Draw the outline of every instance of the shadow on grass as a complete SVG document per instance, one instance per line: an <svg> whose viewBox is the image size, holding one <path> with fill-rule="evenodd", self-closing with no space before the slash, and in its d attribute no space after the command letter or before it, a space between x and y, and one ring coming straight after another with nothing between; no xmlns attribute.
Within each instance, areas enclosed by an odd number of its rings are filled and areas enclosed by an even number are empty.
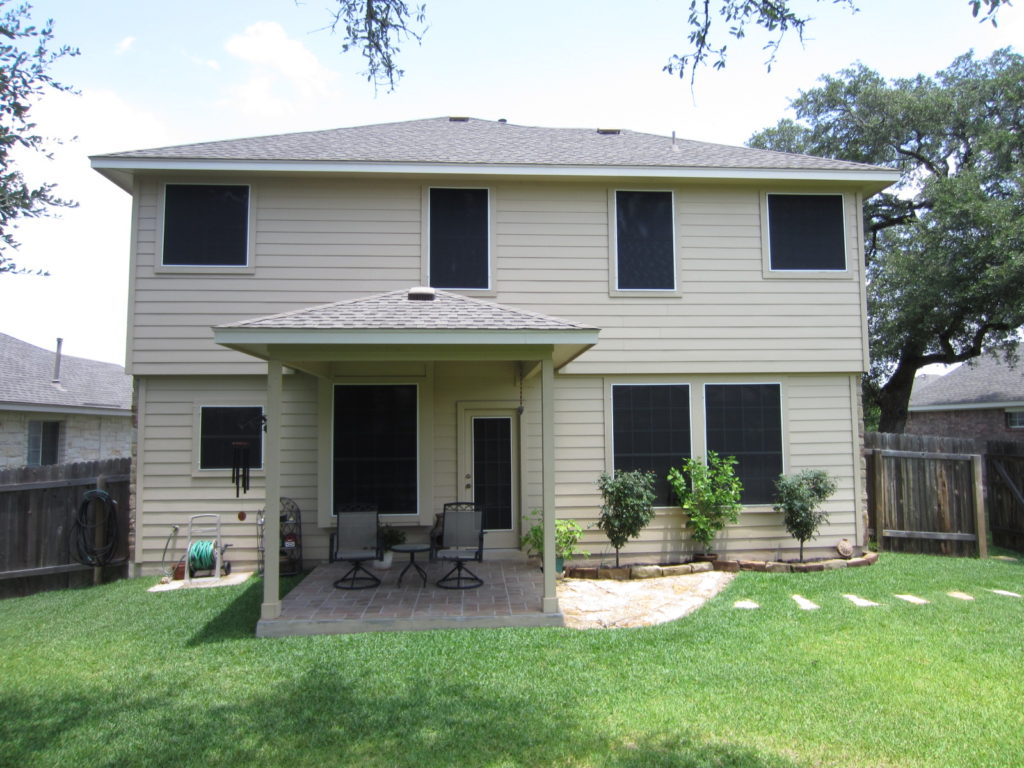
<svg viewBox="0 0 1024 768"><path fill-rule="evenodd" d="M237 597L212 619L198 629L186 643L186 647L195 647L200 645L254 637L256 624L259 619L263 593L263 577L254 577L249 580ZM304 575L281 578L280 589L282 598L301 581Z"/></svg>
<svg viewBox="0 0 1024 768"><path fill-rule="evenodd" d="M364 689L332 670L310 670L299 679L281 681L257 695L205 706L192 698L196 691L135 690L118 697L83 690L74 698L19 695L6 700L0 728L7 764L28 768L45 765L170 766L176 767L221 765L364 766L584 765L617 768L799 768L799 764L778 756L767 756L747 747L699 740L682 731L677 735L642 735L624 743L606 735L600 723L578 718L555 702L539 707L528 693L503 691L470 681L454 684L427 678L398 690Z"/></svg>

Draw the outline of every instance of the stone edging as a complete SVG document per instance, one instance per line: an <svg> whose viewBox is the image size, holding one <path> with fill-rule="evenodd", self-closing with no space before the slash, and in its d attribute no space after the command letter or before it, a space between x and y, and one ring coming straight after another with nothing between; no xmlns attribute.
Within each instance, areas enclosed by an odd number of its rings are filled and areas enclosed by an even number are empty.
<svg viewBox="0 0 1024 768"><path fill-rule="evenodd" d="M804 563L791 563L771 561L741 560L717 560L713 562L696 562L674 565L642 565L614 568L577 566L565 568L565 578L626 580L637 579L646 579L706 572L714 570L728 572L753 571L773 573L815 572L873 565L878 559L878 553L868 552L861 556L845 559L840 558Z"/></svg>

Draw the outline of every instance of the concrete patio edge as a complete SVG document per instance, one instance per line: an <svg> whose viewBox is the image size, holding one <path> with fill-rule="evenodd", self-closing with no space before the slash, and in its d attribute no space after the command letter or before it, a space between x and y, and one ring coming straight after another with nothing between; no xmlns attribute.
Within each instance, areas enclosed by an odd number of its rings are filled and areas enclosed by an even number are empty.
<svg viewBox="0 0 1024 768"><path fill-rule="evenodd" d="M538 612L506 616L448 616L409 618L345 619L300 619L280 618L259 620L256 626L256 636L263 638L359 633L383 631L421 631L451 629L489 629L509 627L560 627L565 625L562 613L544 613Z"/></svg>

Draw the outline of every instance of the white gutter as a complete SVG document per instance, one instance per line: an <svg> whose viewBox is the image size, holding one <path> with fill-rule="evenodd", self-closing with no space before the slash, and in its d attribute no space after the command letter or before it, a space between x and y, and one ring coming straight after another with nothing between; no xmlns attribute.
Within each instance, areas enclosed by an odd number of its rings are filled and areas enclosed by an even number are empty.
<svg viewBox="0 0 1024 768"><path fill-rule="evenodd" d="M1003 402L969 403L949 403L937 405L919 406L909 406L908 412L927 412L961 410L984 410L991 409L1024 408L1024 401L1007 401Z"/></svg>
<svg viewBox="0 0 1024 768"><path fill-rule="evenodd" d="M334 345L421 344L460 345L526 345L597 344L599 331L595 329L535 330L379 329L317 329L293 328L214 327L214 340L217 344Z"/></svg>
<svg viewBox="0 0 1024 768"><path fill-rule="evenodd" d="M90 158L92 168L101 172L166 171L313 173L469 175L487 176L594 177L630 177L741 180L858 181L890 185L902 178L898 172L885 170L829 169L687 167L659 166L530 165L526 164L343 162L331 161L217 160L94 156Z"/></svg>
<svg viewBox="0 0 1024 768"><path fill-rule="evenodd" d="M54 413L122 417L129 417L133 414L131 408L123 408L115 406L106 407L102 406L81 406L41 403L22 403L2 402L0 406L0 411L32 412L39 413Z"/></svg>

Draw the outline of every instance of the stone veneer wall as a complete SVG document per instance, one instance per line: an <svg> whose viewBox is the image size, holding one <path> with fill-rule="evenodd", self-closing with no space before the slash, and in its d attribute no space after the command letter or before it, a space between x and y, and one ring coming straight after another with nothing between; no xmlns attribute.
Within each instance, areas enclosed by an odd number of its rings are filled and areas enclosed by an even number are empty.
<svg viewBox="0 0 1024 768"><path fill-rule="evenodd" d="M62 425L60 443L59 463L69 463L130 456L132 433L131 416L106 416L41 412L9 411L0 410L0 467L23 467L27 462L28 421L60 421Z"/></svg>

